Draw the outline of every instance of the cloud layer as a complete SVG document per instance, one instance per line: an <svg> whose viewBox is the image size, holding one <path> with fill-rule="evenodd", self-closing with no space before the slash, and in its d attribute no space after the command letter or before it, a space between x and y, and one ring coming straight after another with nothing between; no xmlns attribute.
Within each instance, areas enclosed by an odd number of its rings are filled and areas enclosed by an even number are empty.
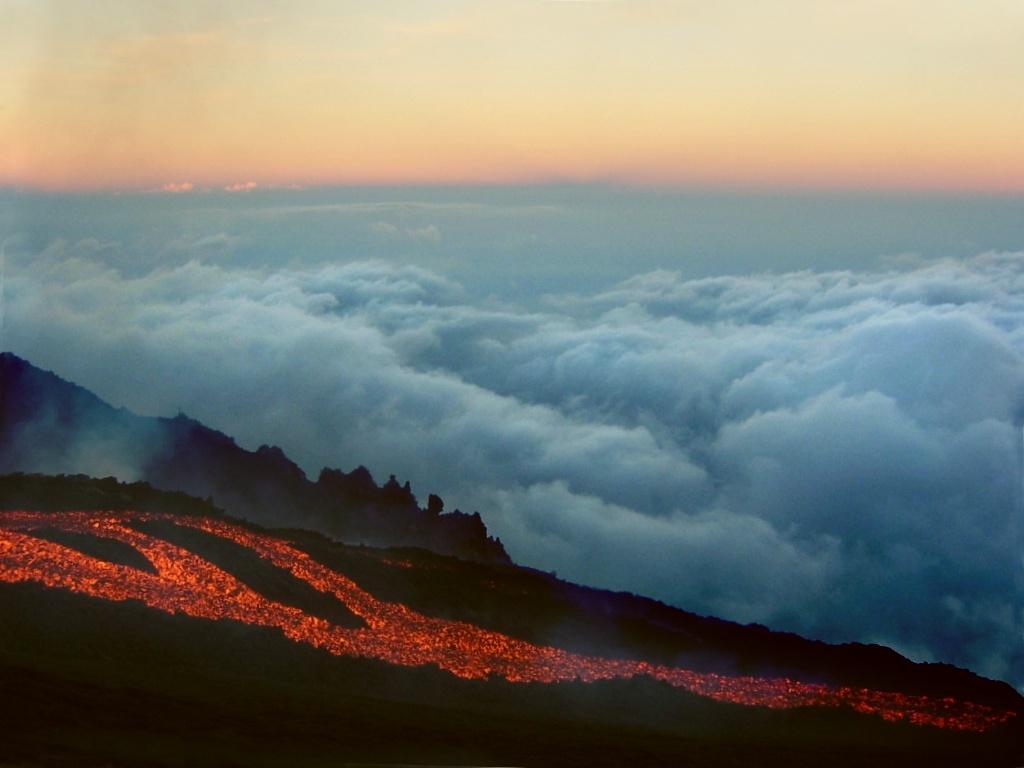
<svg viewBox="0 0 1024 768"><path fill-rule="evenodd" d="M312 473L324 465L367 465L378 475L409 478L421 496L436 490L452 508L478 509L517 560L581 582L646 593L691 610L793 630L824 639L886 642L917 658L951 661L1024 686L1024 586L1016 436L1024 402L1024 254L987 254L964 261L905 262L872 272L808 272L689 280L666 270L639 274L599 292L554 294L529 310L477 297L442 273L378 262L253 270L195 259L130 275L115 268L97 243L80 243L15 260L6 284L6 347L120 404L146 414L185 412L238 437L245 446L275 441ZM378 236L439 243L437 230L378 227Z"/></svg>

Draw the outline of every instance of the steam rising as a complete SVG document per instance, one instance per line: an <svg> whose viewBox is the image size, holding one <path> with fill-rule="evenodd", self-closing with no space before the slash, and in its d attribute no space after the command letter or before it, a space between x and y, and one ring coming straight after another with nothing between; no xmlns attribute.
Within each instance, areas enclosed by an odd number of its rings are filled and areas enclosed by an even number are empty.
<svg viewBox="0 0 1024 768"><path fill-rule="evenodd" d="M585 583L647 593L689 609L831 639L885 642L918 659L948 660L1024 686L1024 581L1021 574L1022 393L1024 386L1024 254L987 253L968 260L922 262L879 271L801 272L689 280L674 272L648 271L597 291L555 294L530 309L481 298L437 271L373 262L257 269L194 258L171 267L119 272L101 244L84 242L22 256L7 277L7 338L11 350L139 413L170 415L180 409L250 446L275 442L307 470L364 463L378 476L408 477L419 494L436 491L454 508L478 509L515 559ZM113 466L130 478L123 453L81 451L83 472Z"/></svg>

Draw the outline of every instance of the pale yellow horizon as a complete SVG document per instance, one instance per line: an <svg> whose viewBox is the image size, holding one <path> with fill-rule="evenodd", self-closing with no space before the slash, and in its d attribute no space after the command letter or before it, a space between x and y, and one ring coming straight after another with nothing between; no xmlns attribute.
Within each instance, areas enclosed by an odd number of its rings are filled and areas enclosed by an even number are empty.
<svg viewBox="0 0 1024 768"><path fill-rule="evenodd" d="M53 190L186 190L328 184L614 182L626 184L907 189L1024 192L1024 0L841 2L798 0L699 3L688 0L533 0L349 2L131 2L127 0L0 0L6 24L0 42L0 186Z"/></svg>

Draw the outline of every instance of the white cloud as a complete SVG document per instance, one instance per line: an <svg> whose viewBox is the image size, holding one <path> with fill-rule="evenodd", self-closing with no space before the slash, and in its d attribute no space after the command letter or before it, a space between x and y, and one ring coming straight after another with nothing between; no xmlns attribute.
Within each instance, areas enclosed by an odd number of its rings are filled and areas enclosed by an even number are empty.
<svg viewBox="0 0 1024 768"><path fill-rule="evenodd" d="M128 278L106 265L108 246L96 242L54 245L49 255L23 260L8 278L8 341L14 350L115 402L148 414L185 411L246 443L276 442L308 468L365 463L378 475L409 477L418 493L440 492L451 507L478 508L517 559L578 580L647 593L690 609L792 629L828 639L885 641L1024 683L1020 521L1014 519L1014 418L1024 399L1024 254L988 254L963 262L929 262L874 272L813 272L687 280L670 271L639 275L595 295L553 296L544 311L528 311L476 301L454 282L428 270L372 262L279 270L238 269L193 261ZM408 236L400 227L380 221L380 235Z"/></svg>
<svg viewBox="0 0 1024 768"><path fill-rule="evenodd" d="M165 193L176 194L192 192L195 188L194 184L189 181L183 181L179 182L167 182L160 187L160 191Z"/></svg>

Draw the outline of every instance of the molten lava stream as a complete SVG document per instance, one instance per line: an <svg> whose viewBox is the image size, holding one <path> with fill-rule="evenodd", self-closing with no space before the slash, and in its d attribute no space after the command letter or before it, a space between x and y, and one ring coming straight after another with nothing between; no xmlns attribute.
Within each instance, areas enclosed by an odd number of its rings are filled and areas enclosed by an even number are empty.
<svg viewBox="0 0 1024 768"><path fill-rule="evenodd" d="M645 675L714 700L767 708L818 707L846 707L890 720L957 730L984 731L1015 718L1016 712L950 699L801 682L789 679L717 675L644 662L587 656L528 642L469 624L425 616L402 604L379 601L347 577L323 565L281 539L220 520L140 512L72 512L50 513L18 511L0 514L0 581L11 583L29 581L109 600L140 600L154 609L208 619L230 619L281 630L286 637L343 656L359 656L406 666L435 665L459 677L477 679L494 675L512 682L594 681ZM163 520L195 528L240 544L322 592L334 595L366 623L366 629L347 629L260 595L217 566L187 550L127 525L131 521ZM46 527L110 538L133 546L153 564L156 573L106 562L30 534L33 529Z"/></svg>

